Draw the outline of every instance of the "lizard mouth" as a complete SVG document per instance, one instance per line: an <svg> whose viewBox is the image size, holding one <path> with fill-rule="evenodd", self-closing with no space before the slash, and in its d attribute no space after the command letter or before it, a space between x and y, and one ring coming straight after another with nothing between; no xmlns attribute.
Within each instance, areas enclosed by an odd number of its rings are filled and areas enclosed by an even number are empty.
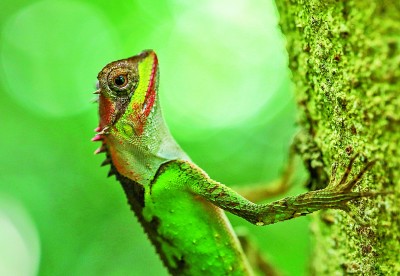
<svg viewBox="0 0 400 276"><path fill-rule="evenodd" d="M94 154L98 154L104 152L106 152L106 148L105 144L103 140L103 136L102 135L106 134L106 130L110 127L109 126L101 127L99 126L94 129L94 130L97 134L90 140L94 142L100 141L102 142L102 146L99 148L95 150ZM92 93L95 94L97 96L94 101L95 103L99 103L101 94L101 92L99 80L97 80L96 85L96 90Z"/></svg>

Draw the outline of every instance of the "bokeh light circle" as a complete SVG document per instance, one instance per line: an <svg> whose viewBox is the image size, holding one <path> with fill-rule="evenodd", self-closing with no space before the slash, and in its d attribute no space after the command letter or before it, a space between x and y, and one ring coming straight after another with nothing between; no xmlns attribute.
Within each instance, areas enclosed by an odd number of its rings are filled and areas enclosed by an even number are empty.
<svg viewBox="0 0 400 276"><path fill-rule="evenodd" d="M40 251L40 245L38 233L33 222L24 207L12 198L0 195L0 271L0 275L36 275L39 267Z"/></svg>
<svg viewBox="0 0 400 276"><path fill-rule="evenodd" d="M26 108L46 116L66 116L76 114L90 107L91 91L94 87L96 73L101 69L93 60L100 56L107 57L115 55L116 44L111 27L98 10L84 3L78 2L41 1L25 7L17 12L7 23L2 31L1 44L1 59L5 89L17 102Z"/></svg>

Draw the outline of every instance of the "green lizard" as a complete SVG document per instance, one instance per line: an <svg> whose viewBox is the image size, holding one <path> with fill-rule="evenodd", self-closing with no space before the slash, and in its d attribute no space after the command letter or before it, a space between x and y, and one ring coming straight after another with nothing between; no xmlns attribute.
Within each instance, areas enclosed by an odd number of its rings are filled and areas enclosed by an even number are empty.
<svg viewBox="0 0 400 276"><path fill-rule="evenodd" d="M125 190L130 205L169 272L174 275L252 275L253 271L223 210L230 212L254 224L262 226L304 215L323 209L330 208L348 210L347 201L375 194L367 192L352 192L351 190L359 181L364 173L372 166L373 162L369 162L353 180L347 180L355 158L352 158L348 167L341 180L337 181L333 177L325 189L305 193L295 197L289 197L267 204L257 204L248 200L230 188L210 178L202 169L195 165L174 140L164 122L158 97L159 68L156 54L149 49L135 56L110 63L104 67L98 75L98 89L94 92L99 95L99 109L100 121L96 136L91 140L103 142L101 146L95 153L106 152L107 158L102 165L111 164L110 176L115 174Z"/></svg>

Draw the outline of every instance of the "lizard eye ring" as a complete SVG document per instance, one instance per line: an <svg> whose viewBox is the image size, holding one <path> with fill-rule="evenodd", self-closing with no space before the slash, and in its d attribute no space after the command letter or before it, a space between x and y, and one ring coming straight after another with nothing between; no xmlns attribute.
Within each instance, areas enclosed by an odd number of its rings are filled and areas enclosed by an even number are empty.
<svg viewBox="0 0 400 276"><path fill-rule="evenodd" d="M135 83L131 74L125 70L114 70L109 73L108 78L108 86L117 96L129 94L129 91L132 86L132 84L136 84Z"/></svg>

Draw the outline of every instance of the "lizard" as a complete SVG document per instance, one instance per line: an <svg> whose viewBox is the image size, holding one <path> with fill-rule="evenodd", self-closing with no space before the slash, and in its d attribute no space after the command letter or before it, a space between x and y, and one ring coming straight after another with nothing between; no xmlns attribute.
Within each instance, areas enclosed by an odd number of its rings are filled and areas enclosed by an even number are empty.
<svg viewBox="0 0 400 276"><path fill-rule="evenodd" d="M325 188L282 199L266 204L257 204L247 199L229 187L210 178L201 168L194 164L173 138L163 118L158 94L159 76L159 66L156 53L152 50L146 50L137 55L109 63L98 74L97 90L93 93L98 94L99 110L99 126L95 129L97 133L92 140L101 142L101 146L94 153L106 153L106 158L102 165L110 165L109 176L114 175L121 184L126 194L128 202L169 273L173 275L253 275L255 270L251 267L224 211L229 212L243 218L253 224L262 226L306 215L322 209L337 209L349 211L347 203L352 200L377 194L372 192L356 192L352 190L360 181L365 172L369 170L374 162L368 162L354 178L348 179L352 166L357 156L353 157L340 180L336 181L334 168L329 184Z"/></svg>

